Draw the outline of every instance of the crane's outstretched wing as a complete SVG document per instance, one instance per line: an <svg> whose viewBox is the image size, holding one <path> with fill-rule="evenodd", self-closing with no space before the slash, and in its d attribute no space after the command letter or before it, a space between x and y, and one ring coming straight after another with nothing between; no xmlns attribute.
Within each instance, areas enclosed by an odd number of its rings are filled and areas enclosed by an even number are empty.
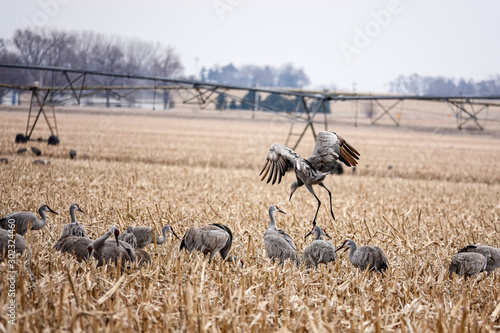
<svg viewBox="0 0 500 333"><path fill-rule="evenodd" d="M339 160L348 166L356 166L360 155L358 151L354 148L342 138L333 132L322 131L318 133L315 147L311 156L308 160L318 170L322 172L333 172L334 169L338 159Z"/></svg>
<svg viewBox="0 0 500 333"><path fill-rule="evenodd" d="M293 150L281 144L275 143L271 147L268 153L265 165L259 175L263 175L262 176L261 180L264 180L267 175L269 174L267 181L268 184L272 180L272 184L276 184L275 183L278 178L278 184L280 183L282 178L287 171L291 170L295 167L300 170L302 164L307 162L300 155Z"/></svg>

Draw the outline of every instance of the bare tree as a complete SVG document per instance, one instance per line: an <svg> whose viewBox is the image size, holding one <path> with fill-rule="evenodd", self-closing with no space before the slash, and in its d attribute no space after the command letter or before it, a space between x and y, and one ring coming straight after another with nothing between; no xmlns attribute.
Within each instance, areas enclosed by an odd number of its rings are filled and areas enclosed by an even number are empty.
<svg viewBox="0 0 500 333"><path fill-rule="evenodd" d="M14 63L18 62L18 58L16 54L10 51L5 40L0 37L0 63ZM0 72L0 82L2 82L14 85L20 83L19 75L16 75L14 71L9 69L4 68ZM0 87L0 105L3 101L3 97L8 93L9 89Z"/></svg>
<svg viewBox="0 0 500 333"><path fill-rule="evenodd" d="M175 78L182 74L183 68L178 56L175 52L173 47L169 46L165 48L158 45L156 51L152 64L150 71L154 75L162 77ZM164 88L163 95L163 108L165 109L169 108L170 104L170 92Z"/></svg>
<svg viewBox="0 0 500 333"><path fill-rule="evenodd" d="M12 41L19 56L20 62L26 65L43 66L71 66L71 59L75 56L72 51L76 41L75 37L69 33L55 30L43 29L35 31L27 28L16 30L13 36ZM31 84L34 81L40 81L41 86L45 82L49 82L51 73L42 73L38 71L29 70L27 73Z"/></svg>

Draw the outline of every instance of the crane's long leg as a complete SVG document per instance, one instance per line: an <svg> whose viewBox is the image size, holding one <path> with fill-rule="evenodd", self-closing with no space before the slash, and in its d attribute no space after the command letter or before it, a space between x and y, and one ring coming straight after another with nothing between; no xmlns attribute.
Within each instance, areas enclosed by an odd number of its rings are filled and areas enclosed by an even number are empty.
<svg viewBox="0 0 500 333"><path fill-rule="evenodd" d="M213 258L217 252L218 251L212 251L211 250L209 259L208 263L210 264Z"/></svg>
<svg viewBox="0 0 500 333"><path fill-rule="evenodd" d="M334 221L335 219L332 207L332 198L330 190L323 184L325 183L320 183L319 185L324 188L328 192L330 201L330 206L331 214Z"/></svg>
<svg viewBox="0 0 500 333"><path fill-rule="evenodd" d="M306 188L308 189L311 194L313 194L316 199L318 203L318 205L315 216L313 220L313 224L316 220L316 218L319 211L321 205L321 201L319 199L316 195L312 187L313 186L309 184L305 184Z"/></svg>

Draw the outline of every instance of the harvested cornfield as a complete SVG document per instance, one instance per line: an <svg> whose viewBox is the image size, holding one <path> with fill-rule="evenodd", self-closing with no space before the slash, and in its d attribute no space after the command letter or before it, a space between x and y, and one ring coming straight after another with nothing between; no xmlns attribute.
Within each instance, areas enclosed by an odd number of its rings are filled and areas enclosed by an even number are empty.
<svg viewBox="0 0 500 333"><path fill-rule="evenodd" d="M41 142L27 143L38 147L50 165L33 165L34 155L16 153L24 145L14 144L15 135L25 127L25 111L0 109L0 157L8 157L9 163L0 164L0 216L19 210L35 211L44 202L60 214L50 216L45 228L27 233L33 251L30 267L38 281L32 283L18 257L14 299L9 296L9 268L6 261L1 263L0 330L10 332L88 331L97 332L255 332L278 331L357 332L492 332L500 331L500 272L479 274L468 279L447 274L452 255L465 245L479 243L500 247L500 143L494 135L458 132L418 132L388 127L354 127L330 123L328 128L343 136L361 153L361 159L355 173L346 167L343 175L328 176L325 184L332 190L335 221L329 216L327 192L320 188L315 191L323 202L317 223L325 228L336 246L351 237L360 245L376 245L383 249L391 265L384 275L359 271L349 263L347 253L342 252L335 264L309 271L303 266L273 264L266 256L262 239L269 222L268 207L275 203L288 214L277 216L277 225L292 236L300 253L312 240L303 238L310 230L317 203L306 189L300 188L289 203L289 186L296 178L289 173L279 185L265 184L258 177L270 145L275 142L285 142L290 124L282 119L260 114L252 121L249 113L196 111L111 115L77 109L59 113L57 120L61 142L57 147ZM179 252L180 241L171 235L164 245L149 245L146 249L153 258L153 265L121 272L114 266L96 268L94 263L77 263L71 256L58 253L52 249L69 217L69 205L76 202L88 213L76 215L93 240L115 225L124 230L129 225L148 225L159 229L169 223L180 236L190 227L216 223L228 225L234 233L232 253L245 260L243 267L221 260L218 255L211 264L200 253ZM315 144L308 134L297 151L307 157ZM15 299L15 326L10 324L8 306ZM78 153L74 160L68 155L71 148ZM35 135L48 136L41 127Z"/></svg>

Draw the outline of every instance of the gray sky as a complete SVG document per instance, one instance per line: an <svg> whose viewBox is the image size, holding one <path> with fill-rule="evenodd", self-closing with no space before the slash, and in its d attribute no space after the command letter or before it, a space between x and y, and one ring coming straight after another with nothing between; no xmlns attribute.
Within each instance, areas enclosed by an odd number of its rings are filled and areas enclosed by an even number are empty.
<svg viewBox="0 0 500 333"><path fill-rule="evenodd" d="M53 27L66 30L86 30L159 42L173 46L180 56L187 76L198 73L202 66L225 65L232 62L236 66L248 64L280 66L287 62L303 68L310 78L312 88L336 86L341 89L351 91L355 81L357 92L386 92L390 81L400 75L413 74L482 80L500 72L500 46L498 32L499 1L479 1L445 0L441 1L391 0L380 1L218 0L153 1L109 0L34 0L12 1L1 0L0 37L11 37L14 30L29 25L37 27Z"/></svg>

